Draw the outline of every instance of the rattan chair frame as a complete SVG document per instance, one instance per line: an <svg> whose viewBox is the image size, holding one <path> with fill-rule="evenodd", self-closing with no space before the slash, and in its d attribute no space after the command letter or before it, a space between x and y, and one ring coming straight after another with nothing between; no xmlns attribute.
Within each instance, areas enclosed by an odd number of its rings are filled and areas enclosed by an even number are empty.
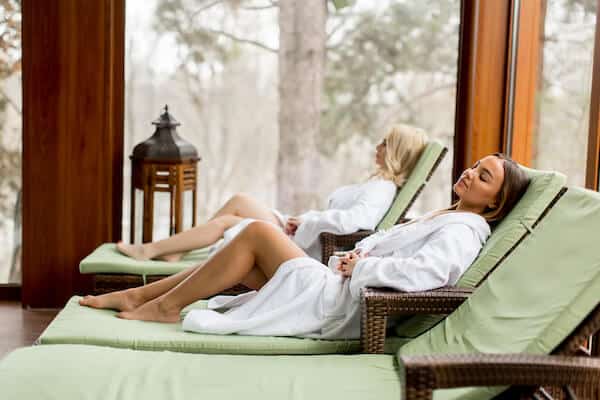
<svg viewBox="0 0 600 400"><path fill-rule="evenodd" d="M555 350L551 355L514 354L487 354L447 355L399 357L402 364L404 400L432 399L432 393L434 389L463 387L468 386L499 386L512 385L509 389L497 397L501 399L539 399L542 393L549 398L561 398L600 399L600 359L589 352L588 347L590 337L597 339L600 328L600 303Z"/></svg>
<svg viewBox="0 0 600 400"><path fill-rule="evenodd" d="M363 352L370 353L383 353L386 329L387 318L394 315L438 314L449 314L465 300L469 297L473 290L468 288L452 287L444 287L444 288L423 292L406 293L384 288L364 288L361 292L361 340ZM498 260L477 286L487 278L519 245L530 233L529 229L503 257ZM534 229L568 189L563 188L549 204L532 226ZM413 303L420 306L414 308Z"/></svg>

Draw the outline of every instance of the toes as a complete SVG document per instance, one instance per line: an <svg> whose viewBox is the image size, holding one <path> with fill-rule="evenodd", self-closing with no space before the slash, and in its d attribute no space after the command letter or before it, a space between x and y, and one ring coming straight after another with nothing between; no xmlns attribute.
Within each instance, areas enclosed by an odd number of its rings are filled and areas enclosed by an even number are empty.
<svg viewBox="0 0 600 400"><path fill-rule="evenodd" d="M89 295L86 296L79 300L79 304L82 305L90 305L92 303L93 297Z"/></svg>

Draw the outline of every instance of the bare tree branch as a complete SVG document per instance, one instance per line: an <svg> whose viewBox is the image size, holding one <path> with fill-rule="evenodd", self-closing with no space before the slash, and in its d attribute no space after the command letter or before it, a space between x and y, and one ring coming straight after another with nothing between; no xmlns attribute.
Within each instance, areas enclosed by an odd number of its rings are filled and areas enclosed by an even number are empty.
<svg viewBox="0 0 600 400"><path fill-rule="evenodd" d="M278 51L278 49L270 47L260 42L253 40L241 38L234 35L230 33L220 30L210 29L206 29L206 31L214 34L223 36L229 39L237 42L242 43L253 45L268 51L276 54Z"/></svg>
<svg viewBox="0 0 600 400"><path fill-rule="evenodd" d="M18 106L6 93L4 89L5 88L0 87L0 93L7 101L19 115L22 115L22 111Z"/></svg>
<svg viewBox="0 0 600 400"><path fill-rule="evenodd" d="M241 9L246 10L255 10L253 11L259 10L263 10L268 9L277 8L278 6L276 2L271 2L271 4L270 5L262 6L244 6L240 7Z"/></svg>
<svg viewBox="0 0 600 400"><path fill-rule="evenodd" d="M210 8L223 2L223 0L216 0L204 6L193 12L190 16L192 19L197 16L197 15Z"/></svg>

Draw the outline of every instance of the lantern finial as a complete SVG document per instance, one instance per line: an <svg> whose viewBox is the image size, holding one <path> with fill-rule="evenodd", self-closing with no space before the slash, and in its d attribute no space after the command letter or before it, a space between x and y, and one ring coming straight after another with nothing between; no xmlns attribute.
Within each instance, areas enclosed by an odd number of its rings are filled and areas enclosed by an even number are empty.
<svg viewBox="0 0 600 400"><path fill-rule="evenodd" d="M168 113L168 106L166 103L164 109L165 113Z"/></svg>

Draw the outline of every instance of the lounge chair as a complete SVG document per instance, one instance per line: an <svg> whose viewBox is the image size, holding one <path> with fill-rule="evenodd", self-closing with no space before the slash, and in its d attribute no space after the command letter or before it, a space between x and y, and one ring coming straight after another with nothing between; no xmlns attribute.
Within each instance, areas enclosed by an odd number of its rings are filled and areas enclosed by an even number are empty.
<svg viewBox="0 0 600 400"><path fill-rule="evenodd" d="M137 261L120 254L113 243L104 243L81 261L79 268L82 274L94 274L94 293L99 294L138 286L158 280L204 261L208 258L210 248L200 249L187 255L180 262L148 261ZM418 196L427 181L439 165L448 150L438 142L432 141L427 145L407 181L397 193L395 199L388 212L379 225L378 229L390 226L403 217ZM242 285L238 285L224 292L224 294L236 294L249 290Z"/></svg>
<svg viewBox="0 0 600 400"><path fill-rule="evenodd" d="M0 385L4 398L58 398L65 400L84 397L88 399L147 398L232 398L239 395L249 399L311 398L315 400L337 398L417 399L430 398L432 389L441 388L433 393L436 400L463 399L530 398L539 384L564 387L584 398L595 398L600 388L600 360L578 355L583 341L599 331L600 255L596 248L596 232L600 222L600 194L582 189L568 189L537 226L469 298L440 323L400 348L397 355L240 356L228 355L179 354L168 352L150 352L77 345L50 345L18 350L0 362ZM568 357L544 356L551 353ZM472 385L461 389L445 388Z"/></svg>
<svg viewBox="0 0 600 400"><path fill-rule="evenodd" d="M223 336L183 332L180 324L156 324L134 321L121 320L114 317L115 312L107 310L97 310L79 306L76 297L71 299L38 339L41 344L91 344L145 350L165 350L202 353L251 354L305 354L356 353L361 351L360 340L323 340L277 337L264 337L235 335ZM471 274L477 277L484 275L484 271L489 271L516 246L522 238L543 215L561 193L566 180L564 176L555 172L548 172L528 170L532 181L526 193L500 226L496 228L483 251L468 271L465 279L469 282ZM386 342L387 348L378 350L393 354L398 347L430 328L437 320L430 321L428 316L422 316L401 322L398 328L398 334L389 336ZM368 331L370 338L379 325L373 324ZM205 307L207 303L201 301L191 307ZM385 336L385 323L382 331Z"/></svg>

